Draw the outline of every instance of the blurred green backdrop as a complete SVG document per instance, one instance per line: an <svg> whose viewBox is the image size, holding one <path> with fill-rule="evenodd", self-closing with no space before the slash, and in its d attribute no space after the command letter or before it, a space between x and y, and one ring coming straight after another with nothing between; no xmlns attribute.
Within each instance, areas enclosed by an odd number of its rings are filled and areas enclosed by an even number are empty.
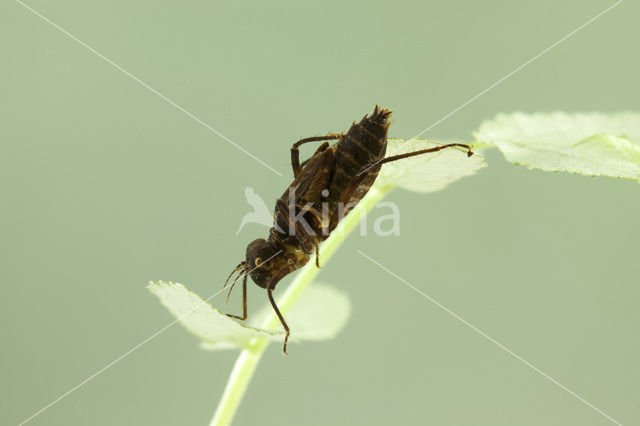
<svg viewBox="0 0 640 426"><path fill-rule="evenodd" d="M613 1L545 1L320 2L298 1L245 2L59 1L30 0L27 4L284 174L281 178L13 0L0 4L1 82L0 107L1 269L0 325L0 424L17 424L173 320L144 287L152 279L180 281L205 297L216 291L252 239L266 235L266 229L253 224L234 234L247 209L242 189L250 185L268 200L279 196L291 177L288 148L297 138L345 129L378 103L395 111L391 136L406 138L414 135L611 5ZM625 425L640 423L640 315L638 308L640 186L632 182L529 171L506 163L498 152L488 152L489 168L439 193L426 196L398 191L388 197L402 209L400 237L352 236L319 277L348 291L354 305L351 321L335 341L292 345L286 358L275 344L267 352L236 418L236 425L606 425L612 422L355 253L362 250ZM482 120L502 111L613 111L638 109L638 3L627 0L427 133L427 138L467 138ZM196 340L176 324L32 420L32 425L205 425L210 420L237 353L200 351ZM262 290L251 287L249 305L254 311L267 300Z"/></svg>

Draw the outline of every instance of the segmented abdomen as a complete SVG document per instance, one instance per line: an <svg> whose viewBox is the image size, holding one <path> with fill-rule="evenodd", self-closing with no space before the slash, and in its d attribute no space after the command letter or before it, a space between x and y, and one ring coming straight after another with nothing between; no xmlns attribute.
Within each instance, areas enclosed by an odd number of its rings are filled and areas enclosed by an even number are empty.
<svg viewBox="0 0 640 426"><path fill-rule="evenodd" d="M335 209L342 195L354 177L366 166L381 160L386 155L387 137L387 131L390 124L388 119L392 111L377 106L371 116L366 116L358 123L354 123L349 130L339 141L335 146L334 158L336 166L334 176L329 187L329 204L331 212ZM376 178L381 166L377 164L366 171L367 176L359 186L349 202L356 203L366 194Z"/></svg>

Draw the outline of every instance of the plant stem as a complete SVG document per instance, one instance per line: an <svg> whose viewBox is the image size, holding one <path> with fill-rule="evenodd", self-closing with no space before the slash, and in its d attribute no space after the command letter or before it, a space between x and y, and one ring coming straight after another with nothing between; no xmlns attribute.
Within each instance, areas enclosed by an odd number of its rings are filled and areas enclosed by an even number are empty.
<svg viewBox="0 0 640 426"><path fill-rule="evenodd" d="M234 366L210 426L226 426L231 423L256 368L269 343L268 338L260 337L254 339L248 348L242 350ZM381 189L374 186L350 213L346 215L320 249L321 266L325 266L332 255L365 215L381 200L388 194L390 188ZM288 311L319 272L315 265L315 259L311 259L306 266L302 268L294 280L277 302L280 309L283 314ZM265 321L261 326L265 329L273 329L281 324L274 312Z"/></svg>

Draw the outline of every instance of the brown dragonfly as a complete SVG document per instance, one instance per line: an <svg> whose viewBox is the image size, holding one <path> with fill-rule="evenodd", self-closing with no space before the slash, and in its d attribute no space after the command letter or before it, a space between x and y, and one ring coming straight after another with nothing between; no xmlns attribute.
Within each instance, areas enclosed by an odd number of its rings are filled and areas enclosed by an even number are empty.
<svg viewBox="0 0 640 426"><path fill-rule="evenodd" d="M377 177L382 164L418 155L455 147L465 149L468 156L474 155L471 148L466 144L452 143L385 158L387 145L387 134L390 123L391 111L376 105L372 115L367 115L359 122L354 122L346 133L334 133L302 139L291 146L291 158L294 180L284 193L276 202L274 217L274 225L270 230L268 239L256 239L247 246L245 260L237 265L225 282L223 289L235 273L239 272L230 287L227 300L236 282L242 277L242 316L228 315L241 320L247 320L247 276L251 277L258 286L266 289L269 300L286 333L283 348L285 355L290 330L273 297L273 290L282 278L308 263L311 254L316 251L315 266L319 267L318 245L327 238L341 220L367 193ZM299 157L299 147L307 143L324 141L310 158L300 164ZM329 140L337 140L330 146Z"/></svg>

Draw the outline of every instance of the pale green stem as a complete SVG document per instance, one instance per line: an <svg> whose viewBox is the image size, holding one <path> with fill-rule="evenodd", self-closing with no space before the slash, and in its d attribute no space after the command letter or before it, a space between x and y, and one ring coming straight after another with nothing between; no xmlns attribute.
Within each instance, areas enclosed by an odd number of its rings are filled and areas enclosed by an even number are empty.
<svg viewBox="0 0 640 426"><path fill-rule="evenodd" d="M234 366L210 426L225 426L230 424L244 395L255 370L269 342L268 338L258 337L253 340L248 348L242 350ZM326 241L322 245L320 249L321 266L325 266L332 255L361 220L390 190L373 187L351 212L342 220ZM294 280L278 300L278 305L283 314L287 312L318 273L319 269L315 265L315 260L311 259L307 265L301 269ZM273 329L281 324L274 312L265 321L261 326L265 329Z"/></svg>

